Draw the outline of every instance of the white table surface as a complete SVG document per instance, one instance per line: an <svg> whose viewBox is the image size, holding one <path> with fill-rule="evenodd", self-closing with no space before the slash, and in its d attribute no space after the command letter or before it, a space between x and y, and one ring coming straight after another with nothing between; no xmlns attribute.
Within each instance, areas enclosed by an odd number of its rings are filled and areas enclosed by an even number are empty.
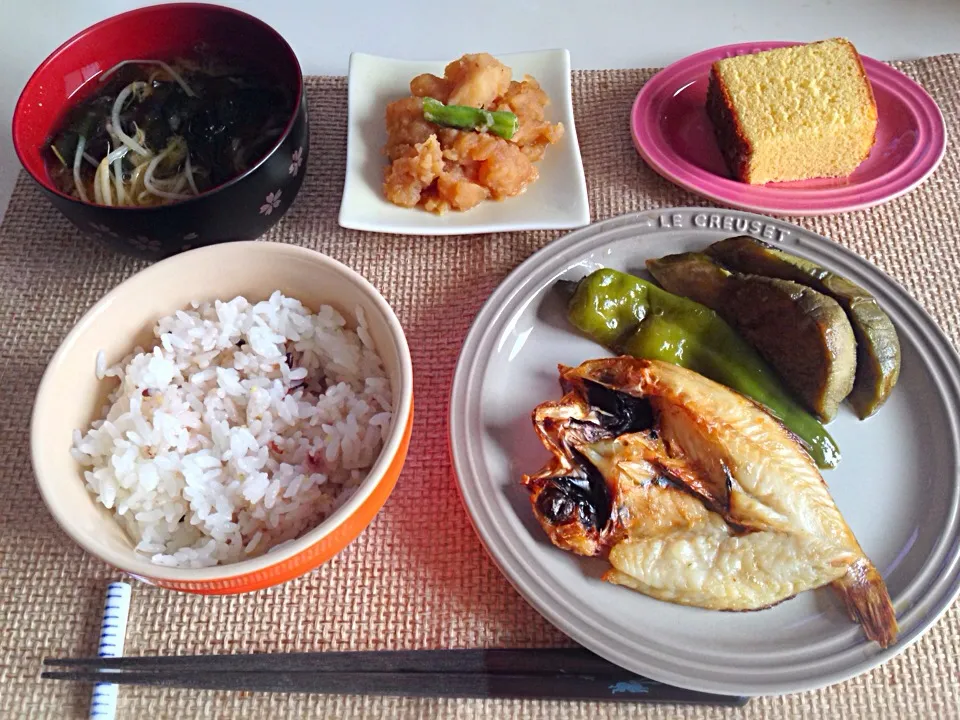
<svg viewBox="0 0 960 720"><path fill-rule="evenodd" d="M732 42L767 40L815 40L835 36L849 37L863 54L884 60L905 59L960 51L960 0L511 0L488 0L484 3L448 2L440 15L437 1L332 0L221 0L221 4L235 6L264 19L286 37L296 51L306 74L345 74L351 50L414 59L451 59L465 52L486 51L493 53L559 47L569 48L575 69L617 68L663 66L693 52ZM120 0L0 0L0 117L4 118L0 141L0 214L4 211L20 167L10 142L10 119L19 93L33 69L55 48L78 31L108 16L149 3Z"/></svg>

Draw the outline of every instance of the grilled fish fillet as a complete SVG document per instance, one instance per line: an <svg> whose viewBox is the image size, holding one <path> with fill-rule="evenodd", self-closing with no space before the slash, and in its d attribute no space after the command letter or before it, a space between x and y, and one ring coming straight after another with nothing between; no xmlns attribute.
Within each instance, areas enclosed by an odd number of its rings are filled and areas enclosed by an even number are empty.
<svg viewBox="0 0 960 720"><path fill-rule="evenodd" d="M885 647L895 641L898 629L887 588L842 517L813 461L786 428L752 401L696 373L668 363L627 358L588 361L576 368L560 367L563 400L541 404L534 412L534 427L553 457L540 472L524 477L537 518L557 546L580 554L607 557L612 566L605 579L666 601L720 610L758 610L803 592L831 584L868 637Z"/></svg>

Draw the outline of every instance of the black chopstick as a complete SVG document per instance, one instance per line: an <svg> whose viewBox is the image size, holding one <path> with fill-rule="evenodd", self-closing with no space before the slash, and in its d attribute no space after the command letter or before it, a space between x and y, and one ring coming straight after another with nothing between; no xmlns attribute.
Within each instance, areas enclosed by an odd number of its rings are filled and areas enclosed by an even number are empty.
<svg viewBox="0 0 960 720"><path fill-rule="evenodd" d="M459 649L396 651L363 651L296 653L268 653L198 656L188 656L57 658L44 660L44 665L93 669L194 669L204 671L275 671L469 673L548 674L573 673L585 674L623 672L621 668L582 648L546 648L542 649Z"/></svg>
<svg viewBox="0 0 960 720"><path fill-rule="evenodd" d="M44 679L199 689L407 696L412 697L521 698L700 704L735 706L746 704L747 698L696 692L659 683L633 674L581 648L523 649L338 652L320 653L45 659L43 665L67 669L42 672Z"/></svg>
<svg viewBox="0 0 960 720"><path fill-rule="evenodd" d="M262 692L284 692L451 698L586 700L629 702L699 704L742 706L748 698L715 695L682 689L653 682L626 672L610 676L560 674L556 675L457 673L436 674L391 672L291 672L227 671L210 673L180 670L157 672L50 671L41 674L44 679L65 680L176 688Z"/></svg>

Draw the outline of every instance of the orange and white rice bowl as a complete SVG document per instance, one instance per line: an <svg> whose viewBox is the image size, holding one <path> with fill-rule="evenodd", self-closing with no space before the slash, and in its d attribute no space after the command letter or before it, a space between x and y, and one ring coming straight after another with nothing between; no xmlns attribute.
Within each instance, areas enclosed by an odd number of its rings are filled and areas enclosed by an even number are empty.
<svg viewBox="0 0 960 720"><path fill-rule="evenodd" d="M406 341L396 316L376 290L354 271L316 252L278 243L230 243L188 252L149 267L111 291L82 318L52 359L38 391L31 429L33 463L41 493L56 520L83 548L127 573L164 587L203 593L243 592L282 582L307 572L336 554L361 532L388 498L405 459L412 422L412 368Z"/></svg>

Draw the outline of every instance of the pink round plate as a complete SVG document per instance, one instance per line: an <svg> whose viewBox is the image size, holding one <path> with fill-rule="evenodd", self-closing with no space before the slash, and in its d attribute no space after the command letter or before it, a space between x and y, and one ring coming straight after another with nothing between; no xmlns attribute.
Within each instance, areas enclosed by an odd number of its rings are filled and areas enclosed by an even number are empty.
<svg viewBox="0 0 960 720"><path fill-rule="evenodd" d="M644 85L634 104L631 116L632 135L638 152L655 171L677 185L718 202L743 209L782 215L818 215L868 208L907 193L924 181L940 163L946 147L946 129L938 106L920 85L887 65L867 57L861 59L872 85L878 109L877 140L869 156L850 177L790 182L753 186L734 180L725 166L704 108L709 73L714 60L797 44L792 42L764 42L727 45L693 54L665 68Z"/></svg>

